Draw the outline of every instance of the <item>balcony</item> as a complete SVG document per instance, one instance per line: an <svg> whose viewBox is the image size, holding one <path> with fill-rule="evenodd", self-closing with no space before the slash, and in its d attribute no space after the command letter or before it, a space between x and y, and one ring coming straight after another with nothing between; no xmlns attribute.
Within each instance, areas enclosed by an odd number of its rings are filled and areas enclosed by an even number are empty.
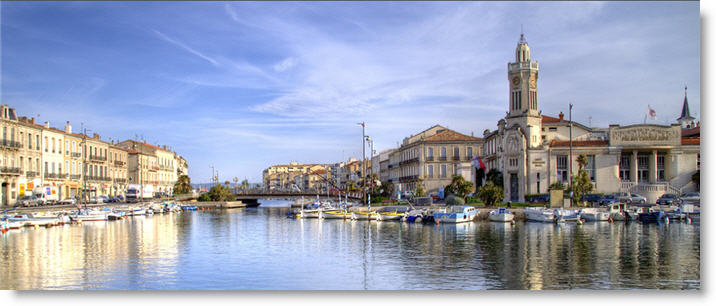
<svg viewBox="0 0 716 306"><path fill-rule="evenodd" d="M103 162L107 160L106 156L92 155L90 155L89 158L90 161Z"/></svg>
<svg viewBox="0 0 716 306"><path fill-rule="evenodd" d="M124 184L127 182L127 179L123 178L115 178L113 183Z"/></svg>
<svg viewBox="0 0 716 306"><path fill-rule="evenodd" d="M409 164L419 162L419 158L417 156L416 158L412 158L404 161L401 161L399 164L400 166Z"/></svg>
<svg viewBox="0 0 716 306"><path fill-rule="evenodd" d="M116 160L113 162L114 166L121 167L125 165L126 163L123 161Z"/></svg>
<svg viewBox="0 0 716 306"><path fill-rule="evenodd" d="M460 156L458 155L454 156L453 156L452 160L455 161L460 161Z"/></svg>
<svg viewBox="0 0 716 306"><path fill-rule="evenodd" d="M20 168L16 167L0 167L0 174L5 175L20 175L21 171Z"/></svg>
<svg viewBox="0 0 716 306"><path fill-rule="evenodd" d="M447 159L447 157L445 156L442 156L438 157L438 160L441 161L446 161Z"/></svg>
<svg viewBox="0 0 716 306"><path fill-rule="evenodd" d="M466 160L469 161L470 161L475 157L471 155L467 155L469 156L466 156Z"/></svg>
<svg viewBox="0 0 716 306"><path fill-rule="evenodd" d="M39 175L39 173L35 171L26 171L26 177L29 178L33 178Z"/></svg>
<svg viewBox="0 0 716 306"><path fill-rule="evenodd" d="M108 177L100 176L85 176L86 179L90 181L106 181L108 182L112 180Z"/></svg>
<svg viewBox="0 0 716 306"><path fill-rule="evenodd" d="M434 156L427 156L426 159L426 161L434 161Z"/></svg>
<svg viewBox="0 0 716 306"><path fill-rule="evenodd" d="M399 182L410 182L417 181L419 177L418 175L413 175L409 176L404 176L399 178Z"/></svg>
<svg viewBox="0 0 716 306"><path fill-rule="evenodd" d="M22 147L21 143L16 141L8 140L2 140L0 143L0 147L6 148L9 149L18 149Z"/></svg>
<svg viewBox="0 0 716 306"><path fill-rule="evenodd" d="M77 174L75 175L70 175L70 179L73 180L79 180L81 179L81 175Z"/></svg>
<svg viewBox="0 0 716 306"><path fill-rule="evenodd" d="M73 152L72 151L71 156L74 159L78 159L82 157L82 154L77 152Z"/></svg>
<svg viewBox="0 0 716 306"><path fill-rule="evenodd" d="M67 177L67 174L57 173L44 173L44 177L48 179L63 179Z"/></svg>

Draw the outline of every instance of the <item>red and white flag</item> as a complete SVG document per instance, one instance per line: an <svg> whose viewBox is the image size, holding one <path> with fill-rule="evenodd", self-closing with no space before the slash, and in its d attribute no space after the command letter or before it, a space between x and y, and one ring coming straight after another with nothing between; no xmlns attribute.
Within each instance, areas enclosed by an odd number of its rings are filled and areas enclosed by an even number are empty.
<svg viewBox="0 0 716 306"><path fill-rule="evenodd" d="M651 119L656 120L657 116L656 115L655 109L654 111L650 106L649 104L648 106L648 114Z"/></svg>

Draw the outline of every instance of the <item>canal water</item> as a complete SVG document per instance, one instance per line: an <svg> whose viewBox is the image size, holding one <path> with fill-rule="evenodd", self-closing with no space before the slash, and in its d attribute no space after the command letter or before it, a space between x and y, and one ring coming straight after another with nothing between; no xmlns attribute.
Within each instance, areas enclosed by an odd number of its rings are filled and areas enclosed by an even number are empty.
<svg viewBox="0 0 716 306"><path fill-rule="evenodd" d="M132 218L120 221L96 222L47 228L14 230L0 236L0 289L256 290L318 290L327 289L364 290L462 289L467 290L496 289L632 289L650 288L671 289L700 289L700 224L673 223L669 224L605 223L566 224L562 225L532 223L500 224L483 221L454 225L429 225L392 222L376 222L287 218L288 201L263 201L260 208L228 210L212 210Z"/></svg>

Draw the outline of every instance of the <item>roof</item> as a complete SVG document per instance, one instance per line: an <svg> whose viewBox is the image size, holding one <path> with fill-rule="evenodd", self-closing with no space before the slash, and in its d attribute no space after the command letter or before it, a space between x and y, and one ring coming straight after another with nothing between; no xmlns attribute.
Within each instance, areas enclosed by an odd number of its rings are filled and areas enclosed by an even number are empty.
<svg viewBox="0 0 716 306"><path fill-rule="evenodd" d="M686 92L686 87L685 89L685 94L683 102L682 110L681 115L678 119L694 119L690 114Z"/></svg>
<svg viewBox="0 0 716 306"><path fill-rule="evenodd" d="M684 145L700 145L700 137L682 137L681 140L681 144Z"/></svg>
<svg viewBox="0 0 716 306"><path fill-rule="evenodd" d="M603 147L608 146L609 142L608 140L577 140L579 141L572 140L572 147ZM566 141L560 140L552 140L550 143L550 147L567 147L571 144L567 139Z"/></svg>
<svg viewBox="0 0 716 306"><path fill-rule="evenodd" d="M566 120L561 120L558 118L553 117L545 115L542 115L542 123L552 123L569 122Z"/></svg>
<svg viewBox="0 0 716 306"><path fill-rule="evenodd" d="M445 129L444 131L431 136L424 139L425 142L431 142L452 141L482 141L483 139L481 138L470 136L465 135L449 129Z"/></svg>
<svg viewBox="0 0 716 306"><path fill-rule="evenodd" d="M698 126L696 127L687 129L683 129L681 133L682 137L686 137L699 136L700 138L700 126Z"/></svg>

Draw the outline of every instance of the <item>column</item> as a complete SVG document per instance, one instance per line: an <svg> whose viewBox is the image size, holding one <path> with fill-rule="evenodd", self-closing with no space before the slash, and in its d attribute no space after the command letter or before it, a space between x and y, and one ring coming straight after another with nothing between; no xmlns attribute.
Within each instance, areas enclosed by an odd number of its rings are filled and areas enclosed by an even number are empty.
<svg viewBox="0 0 716 306"><path fill-rule="evenodd" d="M631 180L636 184L640 183L639 182L638 173L637 174L638 168L638 160L637 156L638 152L636 150L632 152L631 168L630 172Z"/></svg>
<svg viewBox="0 0 716 306"><path fill-rule="evenodd" d="M657 150L652 150L652 153L649 158L649 165L650 163L649 170L649 183L653 184L656 183L657 179Z"/></svg>

